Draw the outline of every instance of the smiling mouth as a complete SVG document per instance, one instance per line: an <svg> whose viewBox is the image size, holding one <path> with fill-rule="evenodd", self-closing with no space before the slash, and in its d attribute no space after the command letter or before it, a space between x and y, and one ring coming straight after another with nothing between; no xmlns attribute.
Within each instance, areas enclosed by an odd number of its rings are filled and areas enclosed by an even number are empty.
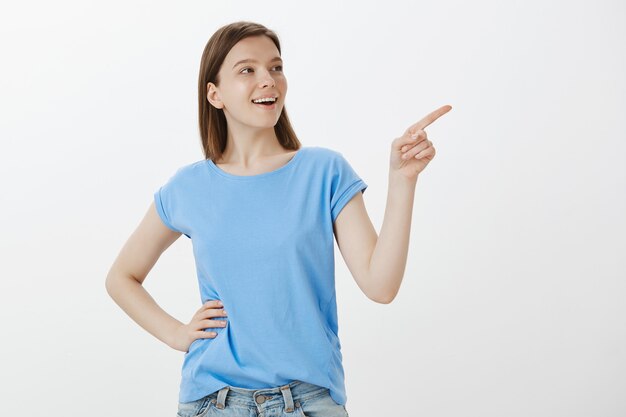
<svg viewBox="0 0 626 417"><path fill-rule="evenodd" d="M253 101L251 101L253 104L262 105L269 107L277 103L277 100L273 102L264 102L256 103Z"/></svg>
<svg viewBox="0 0 626 417"><path fill-rule="evenodd" d="M269 103L266 102L264 103L255 103L253 102L251 103L258 107L262 111L273 111L278 109L277 101Z"/></svg>

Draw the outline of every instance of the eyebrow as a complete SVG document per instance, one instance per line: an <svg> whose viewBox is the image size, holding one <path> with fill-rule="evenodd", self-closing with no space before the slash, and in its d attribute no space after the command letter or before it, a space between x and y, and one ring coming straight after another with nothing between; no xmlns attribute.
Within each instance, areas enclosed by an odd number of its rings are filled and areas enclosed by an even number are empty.
<svg viewBox="0 0 626 417"><path fill-rule="evenodd" d="M243 63L252 62L258 62L258 61L253 59L247 58L249 59L244 59L237 62L233 67L233 69L237 66ZM268 62L273 62L278 61L282 62L282 58L277 56L278 57L275 57L271 60Z"/></svg>

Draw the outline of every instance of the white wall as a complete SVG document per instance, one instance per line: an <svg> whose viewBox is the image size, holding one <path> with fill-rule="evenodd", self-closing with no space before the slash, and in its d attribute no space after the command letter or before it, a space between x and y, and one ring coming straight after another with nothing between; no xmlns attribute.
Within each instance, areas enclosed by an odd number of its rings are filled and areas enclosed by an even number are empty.
<svg viewBox="0 0 626 417"><path fill-rule="evenodd" d="M182 353L170 349L131 321L106 293L103 283L111 263L148 208L154 191L180 166L203 158L197 131L196 85L201 52L213 31L235 20L255 20L277 31L281 39L289 88L286 105L297 133L305 146L326 146L342 152L369 186L363 198L378 231L384 217L390 144L405 128L439 106L450 103L452 110L426 129L438 153L418 179L407 271L398 297L389 306L371 303L353 282L337 248L337 294L350 416L622 416L626 414L626 250L626 126L623 121L626 110L626 3L619 1L541 1L509 2L483 1L285 2L40 1L4 3L0 15L0 184L2 191L0 290L2 397L0 414L175 416ZM182 321L189 320L200 304L190 240L180 238L160 259L144 285L164 309Z"/></svg>

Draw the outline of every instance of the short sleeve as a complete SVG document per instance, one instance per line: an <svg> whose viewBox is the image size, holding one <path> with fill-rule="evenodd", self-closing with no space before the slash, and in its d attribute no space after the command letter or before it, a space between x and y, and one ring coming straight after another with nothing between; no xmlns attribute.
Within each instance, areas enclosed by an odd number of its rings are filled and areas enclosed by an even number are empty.
<svg viewBox="0 0 626 417"><path fill-rule="evenodd" d="M153 194L156 210L163 223L170 229L176 232L181 233L190 238L190 235L178 224L179 222L176 217L177 213L180 213L180 206L183 202L181 191L177 185L177 176L180 172L180 169L175 175L170 178L167 182L156 190Z"/></svg>
<svg viewBox="0 0 626 417"><path fill-rule="evenodd" d="M356 193L360 191L364 193L368 186L358 175L341 153L337 153L337 157L334 162L332 183L331 184L331 216L333 224L342 209L352 198Z"/></svg>

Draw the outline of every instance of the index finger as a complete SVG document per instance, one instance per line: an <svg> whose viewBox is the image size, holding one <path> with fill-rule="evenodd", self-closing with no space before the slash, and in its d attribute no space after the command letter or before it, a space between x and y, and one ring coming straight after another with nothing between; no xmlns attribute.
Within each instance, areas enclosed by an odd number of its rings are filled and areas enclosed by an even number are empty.
<svg viewBox="0 0 626 417"><path fill-rule="evenodd" d="M409 127L408 134L417 132L418 130L422 130L443 115L453 108L449 105L445 105L430 113L416 123Z"/></svg>
<svg viewBox="0 0 626 417"><path fill-rule="evenodd" d="M209 300L205 302L203 307L208 307L212 306L215 307L219 307L223 306L223 302L222 304L221 300L216 299L214 300Z"/></svg>

